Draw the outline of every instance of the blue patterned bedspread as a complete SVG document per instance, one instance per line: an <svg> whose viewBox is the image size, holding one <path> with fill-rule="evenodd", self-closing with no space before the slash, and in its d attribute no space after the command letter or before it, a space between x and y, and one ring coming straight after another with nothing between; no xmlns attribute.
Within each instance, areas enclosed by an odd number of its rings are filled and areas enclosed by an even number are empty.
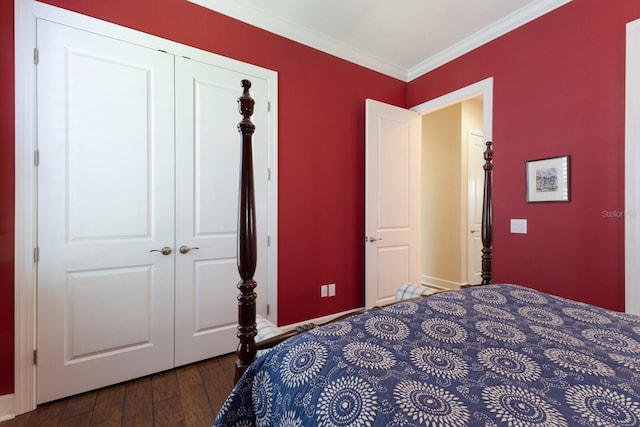
<svg viewBox="0 0 640 427"><path fill-rule="evenodd" d="M491 285L441 293L418 300L406 301L318 328L285 341L251 365L234 389L215 420L215 426L441 426L640 426L640 317L610 311L513 285Z"/></svg>

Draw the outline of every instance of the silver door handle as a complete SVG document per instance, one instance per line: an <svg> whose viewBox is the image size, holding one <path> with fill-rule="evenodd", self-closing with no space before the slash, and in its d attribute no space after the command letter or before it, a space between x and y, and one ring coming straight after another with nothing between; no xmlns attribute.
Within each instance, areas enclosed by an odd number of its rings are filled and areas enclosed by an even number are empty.
<svg viewBox="0 0 640 427"><path fill-rule="evenodd" d="M381 242L382 238L381 238L372 237L368 238L368 241L372 243L379 240L380 240Z"/></svg>
<svg viewBox="0 0 640 427"><path fill-rule="evenodd" d="M149 251L152 252L160 252L164 255L166 256L171 254L172 252L172 248L167 246L166 246L161 249L154 249Z"/></svg>
<svg viewBox="0 0 640 427"><path fill-rule="evenodd" d="M473 233L477 233L480 231L478 230L472 230L470 231L473 235Z"/></svg>
<svg viewBox="0 0 640 427"><path fill-rule="evenodd" d="M179 252L182 254L187 254L189 251L199 249L199 247L190 247L186 245L184 245L179 248Z"/></svg>

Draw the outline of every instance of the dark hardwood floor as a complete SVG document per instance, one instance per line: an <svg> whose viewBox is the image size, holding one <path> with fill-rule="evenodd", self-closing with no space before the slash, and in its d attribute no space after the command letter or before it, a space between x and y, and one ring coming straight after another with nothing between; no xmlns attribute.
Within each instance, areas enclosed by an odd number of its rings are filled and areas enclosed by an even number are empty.
<svg viewBox="0 0 640 427"><path fill-rule="evenodd" d="M19 416L11 420L0 422L0 427L87 427L102 426L106 427L161 426L211 426L216 415L232 388L236 356L231 354L184 366L171 370L38 406L36 410Z"/></svg>

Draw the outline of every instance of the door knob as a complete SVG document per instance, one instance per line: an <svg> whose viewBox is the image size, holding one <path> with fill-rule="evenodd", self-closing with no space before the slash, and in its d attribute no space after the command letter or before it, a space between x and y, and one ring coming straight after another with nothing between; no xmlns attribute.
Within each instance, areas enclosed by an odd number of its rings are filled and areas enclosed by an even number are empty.
<svg viewBox="0 0 640 427"><path fill-rule="evenodd" d="M164 256L169 255L173 252L172 251L171 247L166 246L161 249L154 249L149 251L152 252L161 252Z"/></svg>
<svg viewBox="0 0 640 427"><path fill-rule="evenodd" d="M382 238L371 237L367 239L369 240L368 241L372 243L379 240L382 240Z"/></svg>
<svg viewBox="0 0 640 427"><path fill-rule="evenodd" d="M186 245L184 245L179 248L179 252L182 254L187 254L189 251L199 249L199 247L190 247Z"/></svg>

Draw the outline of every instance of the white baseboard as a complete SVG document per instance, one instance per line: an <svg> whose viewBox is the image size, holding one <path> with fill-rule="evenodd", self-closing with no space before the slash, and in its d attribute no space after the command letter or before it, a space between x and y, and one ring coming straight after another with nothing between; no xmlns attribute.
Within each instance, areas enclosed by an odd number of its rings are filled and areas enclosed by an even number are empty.
<svg viewBox="0 0 640 427"><path fill-rule="evenodd" d="M421 275L421 284L444 290L458 289L461 287L462 283L452 281L438 278L425 275Z"/></svg>
<svg viewBox="0 0 640 427"><path fill-rule="evenodd" d="M13 419L15 416L15 411L14 394L10 394L6 395L0 396L0 422L3 421Z"/></svg>
<svg viewBox="0 0 640 427"><path fill-rule="evenodd" d="M359 311L360 309L352 309L354 310L349 310L338 313L333 314L305 321L287 325L279 326L279 328L286 332L295 329L296 327L311 323L318 325L325 323L345 315Z"/></svg>

